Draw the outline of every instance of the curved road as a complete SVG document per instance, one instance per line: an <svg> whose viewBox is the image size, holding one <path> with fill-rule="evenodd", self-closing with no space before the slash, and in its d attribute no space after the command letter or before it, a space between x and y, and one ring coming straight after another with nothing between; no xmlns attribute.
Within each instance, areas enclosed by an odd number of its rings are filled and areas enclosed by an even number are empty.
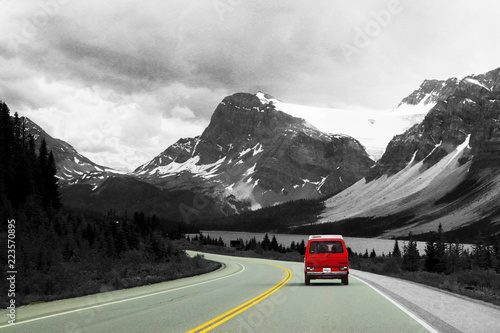
<svg viewBox="0 0 500 333"><path fill-rule="evenodd" d="M209 274L147 286L17 308L16 325L6 325L6 311L2 310L1 332L207 332L406 332L423 332L434 331L432 327L405 310L368 285L351 275L349 286L343 286L339 280L313 280L310 287L304 285L302 263L254 259L205 254L206 258L222 262L225 268Z"/></svg>

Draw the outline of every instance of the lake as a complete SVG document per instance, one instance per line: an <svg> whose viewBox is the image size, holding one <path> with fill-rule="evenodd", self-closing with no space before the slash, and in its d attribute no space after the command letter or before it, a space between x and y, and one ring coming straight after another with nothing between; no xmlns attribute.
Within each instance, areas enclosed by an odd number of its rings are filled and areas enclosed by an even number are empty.
<svg viewBox="0 0 500 333"><path fill-rule="evenodd" d="M386 239L370 238L344 237L344 241L347 247L349 247L355 252L363 254L367 249L369 254L374 249L377 255L387 254L393 250L395 241ZM257 241L262 241L266 233L239 232L229 231L202 231L203 235L213 238L221 238L228 247L231 240L235 240L240 238L246 241L254 237L255 237ZM270 240L274 235L278 243L284 246L289 247L292 241L299 244L303 239L306 244L310 235L285 234L273 233L268 233ZM417 242L417 245L420 255L425 255L425 242ZM402 253L406 241L399 240L398 245ZM194 237L197 234L189 234L190 237ZM465 245L465 248L470 248L470 245Z"/></svg>

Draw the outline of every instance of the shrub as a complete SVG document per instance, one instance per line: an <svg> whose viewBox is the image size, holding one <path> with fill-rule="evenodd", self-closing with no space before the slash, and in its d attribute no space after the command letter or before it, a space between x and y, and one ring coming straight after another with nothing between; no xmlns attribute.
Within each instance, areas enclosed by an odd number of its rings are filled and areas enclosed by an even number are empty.
<svg viewBox="0 0 500 333"><path fill-rule="evenodd" d="M479 287L485 287L500 290L500 275L496 273L493 269L486 270L482 270L466 270L456 273L458 283L468 286Z"/></svg>

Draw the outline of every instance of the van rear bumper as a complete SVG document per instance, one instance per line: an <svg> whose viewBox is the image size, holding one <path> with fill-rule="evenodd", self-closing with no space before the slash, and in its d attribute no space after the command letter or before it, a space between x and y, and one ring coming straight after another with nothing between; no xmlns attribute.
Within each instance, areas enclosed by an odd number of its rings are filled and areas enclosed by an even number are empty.
<svg viewBox="0 0 500 333"><path fill-rule="evenodd" d="M323 272L315 272L307 271L309 272L305 272L307 276L345 276L349 274L349 272L347 271L341 271Z"/></svg>

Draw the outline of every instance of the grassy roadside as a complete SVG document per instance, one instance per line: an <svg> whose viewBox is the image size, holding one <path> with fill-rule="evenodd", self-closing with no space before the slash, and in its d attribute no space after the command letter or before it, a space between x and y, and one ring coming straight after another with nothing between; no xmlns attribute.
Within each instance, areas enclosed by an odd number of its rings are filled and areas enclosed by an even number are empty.
<svg viewBox="0 0 500 333"><path fill-rule="evenodd" d="M366 258L362 256L351 256L349 260L351 268L369 272L393 277L411 281L490 303L500 306L500 275L491 269L464 270L448 274L442 274L423 271L412 272L401 269L401 258L391 257L384 257ZM204 245L196 241L191 241L181 240L179 246L184 249L217 254L278 260L299 262L303 262L304 256L297 252L290 252L282 253L274 251L265 251L261 249L244 251L224 246L212 245Z"/></svg>
<svg viewBox="0 0 500 333"><path fill-rule="evenodd" d="M49 271L42 271L26 276L18 275L16 298L16 306L82 296L162 282L207 273L218 269L221 264L205 259L201 256L190 257L180 250L168 260L157 262L145 261L139 251L129 251L119 259L101 258L96 257L82 258L79 262L63 263L56 265ZM179 241L173 241L174 245ZM7 305L2 303L2 307Z"/></svg>

